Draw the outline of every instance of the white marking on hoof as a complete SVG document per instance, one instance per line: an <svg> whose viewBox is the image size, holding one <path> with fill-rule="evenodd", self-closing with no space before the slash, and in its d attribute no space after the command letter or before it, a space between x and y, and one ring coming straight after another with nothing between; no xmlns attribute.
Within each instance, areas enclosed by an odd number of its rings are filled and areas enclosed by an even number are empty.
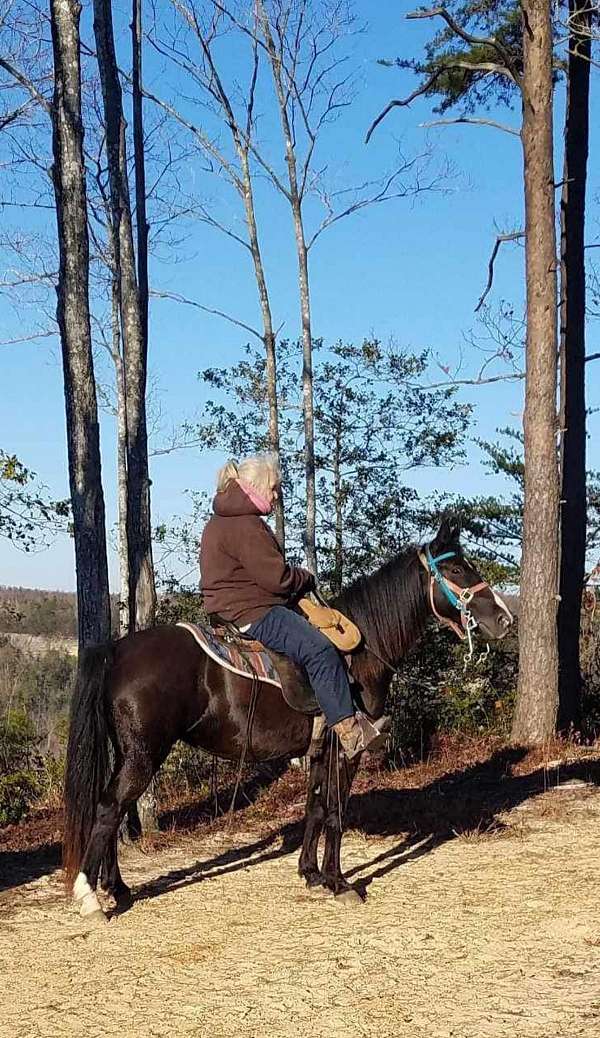
<svg viewBox="0 0 600 1038"><path fill-rule="evenodd" d="M82 917L87 916L95 912L102 912L99 901L95 893L92 889L84 873L80 872L75 881L73 888L73 893L74 899L80 903L80 914Z"/></svg>

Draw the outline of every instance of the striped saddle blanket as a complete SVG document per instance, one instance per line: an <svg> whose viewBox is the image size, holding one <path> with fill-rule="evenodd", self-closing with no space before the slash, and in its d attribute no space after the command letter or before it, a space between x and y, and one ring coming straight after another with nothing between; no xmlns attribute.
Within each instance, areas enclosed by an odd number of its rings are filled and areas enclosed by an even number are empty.
<svg viewBox="0 0 600 1038"><path fill-rule="evenodd" d="M208 656L227 669L243 677L252 678L256 675L260 680L271 684L281 689L282 683L270 654L264 649L258 651L253 648L245 648L242 639L238 642L228 641L219 636L212 628L207 625L184 622L180 622L176 625L188 630ZM249 643L253 646L258 643Z"/></svg>

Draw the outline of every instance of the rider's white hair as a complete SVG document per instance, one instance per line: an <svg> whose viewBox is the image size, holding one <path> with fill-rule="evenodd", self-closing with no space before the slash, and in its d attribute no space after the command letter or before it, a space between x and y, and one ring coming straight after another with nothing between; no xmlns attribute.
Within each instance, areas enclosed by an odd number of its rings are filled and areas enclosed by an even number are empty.
<svg viewBox="0 0 600 1038"><path fill-rule="evenodd" d="M219 471L217 475L217 492L225 491L232 481L240 479L252 485L259 493L266 495L273 484L281 482L281 474L277 456L273 453L265 453L249 457L239 462L231 458Z"/></svg>

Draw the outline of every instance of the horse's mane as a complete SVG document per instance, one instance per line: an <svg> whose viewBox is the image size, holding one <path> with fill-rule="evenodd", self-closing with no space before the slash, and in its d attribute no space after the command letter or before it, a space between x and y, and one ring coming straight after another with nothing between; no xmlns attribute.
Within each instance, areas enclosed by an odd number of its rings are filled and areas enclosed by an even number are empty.
<svg viewBox="0 0 600 1038"><path fill-rule="evenodd" d="M409 546L369 576L359 578L351 584L336 598L335 605L358 625L368 646L388 662L399 661L413 645L423 632L428 613L425 591L420 576L420 567L415 546Z"/></svg>

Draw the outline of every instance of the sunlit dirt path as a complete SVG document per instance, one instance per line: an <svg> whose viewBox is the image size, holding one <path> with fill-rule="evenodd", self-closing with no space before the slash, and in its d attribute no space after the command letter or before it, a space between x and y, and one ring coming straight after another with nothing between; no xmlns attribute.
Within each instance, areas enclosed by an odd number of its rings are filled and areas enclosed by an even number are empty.
<svg viewBox="0 0 600 1038"><path fill-rule="evenodd" d="M344 844L344 865L354 880L364 880L368 894L365 905L344 906L324 894L308 894L296 876L296 853L287 854L278 841L261 840L250 834L201 840L190 837L171 850L150 854L128 851L122 871L139 895L132 908L101 929L87 932L62 895L58 873L5 891L0 897L0 1035L15 1038L194 1036L337 1036L499 1038L567 1038L600 1036L600 790L582 783L569 783L511 811L503 836L454 838L441 843L411 841L403 837L369 839L350 833Z"/></svg>

